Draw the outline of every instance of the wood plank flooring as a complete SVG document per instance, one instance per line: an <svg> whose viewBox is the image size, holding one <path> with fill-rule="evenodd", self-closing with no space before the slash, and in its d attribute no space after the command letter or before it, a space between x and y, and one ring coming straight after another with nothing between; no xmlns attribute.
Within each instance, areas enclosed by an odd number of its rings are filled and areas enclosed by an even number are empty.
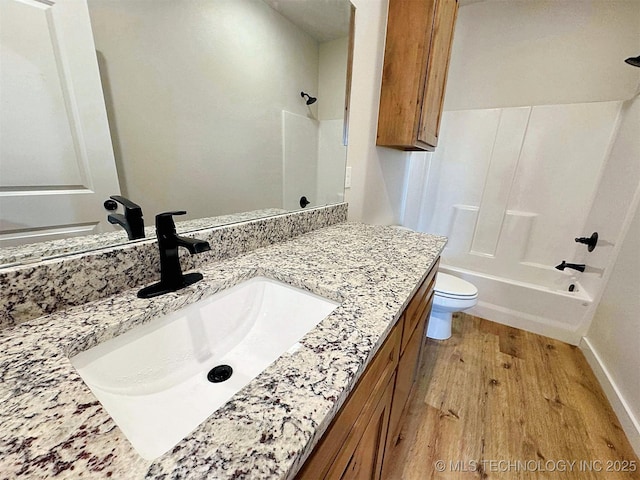
<svg viewBox="0 0 640 480"><path fill-rule="evenodd" d="M620 426L599 384L578 347L464 314L457 314L454 320L452 337L444 342L425 339L420 374L400 438L387 458L392 458L391 473L384 480L475 479L577 479L640 479L640 464Z"/></svg>

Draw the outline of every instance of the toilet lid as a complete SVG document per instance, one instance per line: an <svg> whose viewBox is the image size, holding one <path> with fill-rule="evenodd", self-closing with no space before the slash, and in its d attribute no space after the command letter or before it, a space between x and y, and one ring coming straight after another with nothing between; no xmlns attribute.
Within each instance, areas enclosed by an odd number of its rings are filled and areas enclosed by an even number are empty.
<svg viewBox="0 0 640 480"><path fill-rule="evenodd" d="M441 296L455 298L465 298L477 296L478 290L474 285L464 280L449 274L438 272L435 285L435 292Z"/></svg>

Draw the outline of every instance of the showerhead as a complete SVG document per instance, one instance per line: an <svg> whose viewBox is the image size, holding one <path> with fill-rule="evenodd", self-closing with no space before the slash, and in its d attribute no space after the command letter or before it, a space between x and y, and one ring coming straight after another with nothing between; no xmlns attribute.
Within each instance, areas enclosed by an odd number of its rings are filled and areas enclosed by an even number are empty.
<svg viewBox="0 0 640 480"><path fill-rule="evenodd" d="M311 105L317 101L317 98L313 97L312 97L308 94L304 92L301 92L301 97L304 98L306 97L307 98L306 103L307 105Z"/></svg>
<svg viewBox="0 0 640 480"><path fill-rule="evenodd" d="M636 57L630 57L625 60L626 63L633 66L638 67L640 67L640 56Z"/></svg>

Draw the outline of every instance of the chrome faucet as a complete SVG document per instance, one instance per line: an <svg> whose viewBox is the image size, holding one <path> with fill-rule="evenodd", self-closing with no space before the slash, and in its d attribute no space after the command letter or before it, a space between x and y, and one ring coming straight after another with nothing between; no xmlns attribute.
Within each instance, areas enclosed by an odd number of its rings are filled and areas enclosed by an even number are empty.
<svg viewBox="0 0 640 480"><path fill-rule="evenodd" d="M179 247L185 247L192 255L211 250L208 242L201 240L177 236L173 215L184 215L187 211L173 211L156 214L156 229L160 258L161 281L143 288L136 295L141 298L150 298L170 292L176 291L197 282L203 278L202 274L198 273L183 274L180 264L178 252Z"/></svg>

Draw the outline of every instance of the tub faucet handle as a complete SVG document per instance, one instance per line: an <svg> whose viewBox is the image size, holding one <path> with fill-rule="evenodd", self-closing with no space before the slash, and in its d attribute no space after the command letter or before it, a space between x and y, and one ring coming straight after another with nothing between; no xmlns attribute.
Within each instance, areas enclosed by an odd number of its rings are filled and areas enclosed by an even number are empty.
<svg viewBox="0 0 640 480"><path fill-rule="evenodd" d="M597 244L598 240L598 234L599 233L595 232L589 237L579 237L575 238L575 242L587 245L588 247L588 251L591 252L594 250Z"/></svg>

